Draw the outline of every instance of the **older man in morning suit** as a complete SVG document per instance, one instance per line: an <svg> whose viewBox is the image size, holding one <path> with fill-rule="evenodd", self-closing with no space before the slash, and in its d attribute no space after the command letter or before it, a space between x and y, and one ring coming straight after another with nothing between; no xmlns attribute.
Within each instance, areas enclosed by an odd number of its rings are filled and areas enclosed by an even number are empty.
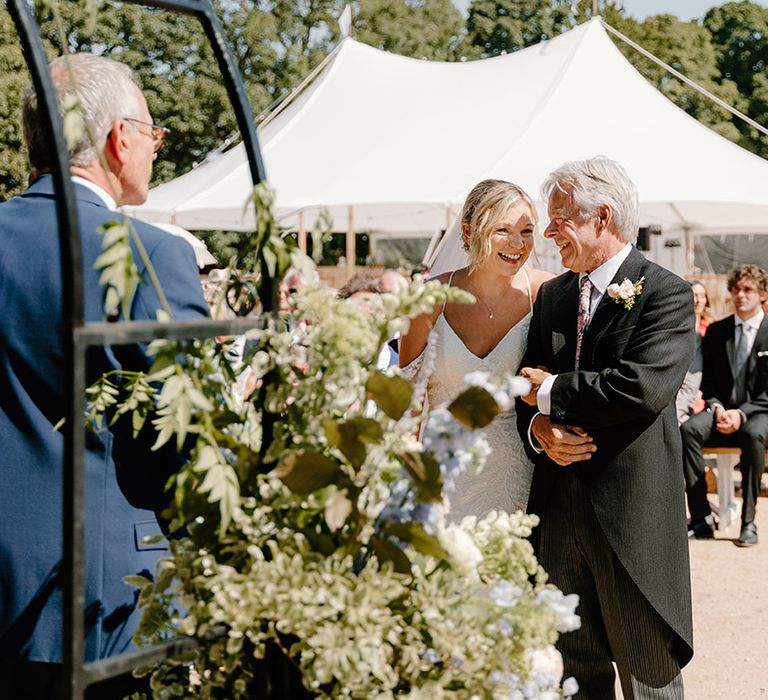
<svg viewBox="0 0 768 700"><path fill-rule="evenodd" d="M768 278L765 270L754 265L743 265L733 269L728 278L728 287L736 313L710 325L702 343L703 367L702 392L707 404L707 410L696 415L681 426L684 449L684 470L691 522L688 536L699 538L712 538L714 522L707 496L702 446L737 446L741 448L741 465L743 498L741 531L736 545L747 547L757 544L758 536L754 520L762 473L765 468L765 448L768 441L768 321L760 303L767 292Z"/></svg>
<svg viewBox="0 0 768 700"><path fill-rule="evenodd" d="M531 438L535 468L528 510L540 516L537 552L553 583L567 593L578 593L581 628L558 639L566 674L579 682L578 700L614 699L615 661L625 699L681 699L684 693L680 669L692 656L691 598L680 443L674 400L694 352L693 304L690 286L674 274L649 261L632 246L638 230L638 194L621 165L604 157L564 164L547 178L543 190L549 205L550 222L544 234L558 246L564 266L571 270L541 286L534 308L521 374L531 379L533 390L518 407L521 432Z"/></svg>
<svg viewBox="0 0 768 700"><path fill-rule="evenodd" d="M61 533L63 440L53 427L62 416L64 404L61 262L54 185L48 171L50 146L45 142L35 94L29 89L24 99L24 128L33 172L39 176L21 196L0 205L0 308L4 309L0 332L0 588L0 672L5 693L12 698L59 698L63 692L62 663ZM85 591L86 661L126 651L137 625L136 594L121 580L127 575L154 571L154 563L163 552L145 542L145 536L159 532L154 511L165 506L164 484L181 461L171 448L152 452L149 429L135 437L120 421L114 429L86 436ZM104 288L93 265L103 245L98 229L109 220L121 220L116 204L137 204L145 201L153 162L164 133L154 126L145 100L127 67L105 58L81 54L52 62L51 75L61 101L75 89L95 143L86 136L69 148L82 248L85 321L103 321ZM191 246L181 239L134 220L135 227L177 319L196 319L207 315ZM107 371L118 369L143 370L149 363L141 346L91 347L87 360L87 379L90 383ZM161 305L156 292L148 283L140 284L130 310L133 319L154 320ZM134 690L130 679L94 688L86 698L117 698ZM134 255L140 272L146 277L143 261ZM77 82L71 84L70 68Z"/></svg>

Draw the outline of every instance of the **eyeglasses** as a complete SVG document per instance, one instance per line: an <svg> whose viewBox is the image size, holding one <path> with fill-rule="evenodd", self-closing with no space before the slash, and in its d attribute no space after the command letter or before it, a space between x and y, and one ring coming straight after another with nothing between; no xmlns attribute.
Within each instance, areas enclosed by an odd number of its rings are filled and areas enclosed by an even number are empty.
<svg viewBox="0 0 768 700"><path fill-rule="evenodd" d="M156 153L161 149L170 133L170 129L166 127L157 125L152 123L148 123L134 118L124 118L124 121L132 122L141 125L150 127L150 134L144 134L144 132L138 131L141 133L152 138L154 142L154 152Z"/></svg>

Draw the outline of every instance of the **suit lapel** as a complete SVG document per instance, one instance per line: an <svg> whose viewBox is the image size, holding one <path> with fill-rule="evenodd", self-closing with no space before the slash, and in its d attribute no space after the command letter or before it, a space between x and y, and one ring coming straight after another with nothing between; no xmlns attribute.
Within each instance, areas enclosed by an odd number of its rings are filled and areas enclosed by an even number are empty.
<svg viewBox="0 0 768 700"><path fill-rule="evenodd" d="M730 326L725 345L728 361L732 379L736 378L736 367L735 344L735 316L731 316L730 321Z"/></svg>
<svg viewBox="0 0 768 700"><path fill-rule="evenodd" d="M608 329L616 319L628 313L623 304L615 302L608 294L606 290L591 320L584 337L584 342L591 348ZM610 284L617 283L626 278L633 282L637 282L642 276L642 271L645 260L643 255L633 248L612 279Z"/></svg>
<svg viewBox="0 0 768 700"><path fill-rule="evenodd" d="M753 377L755 373L755 369L757 362L757 353L763 349L768 343L768 315L765 315L758 329L747 363L747 377Z"/></svg>
<svg viewBox="0 0 768 700"><path fill-rule="evenodd" d="M553 303L551 337L551 345L553 353L553 368L557 371L569 371L573 369L576 343L576 331L578 308L578 274L566 271L553 291Z"/></svg>

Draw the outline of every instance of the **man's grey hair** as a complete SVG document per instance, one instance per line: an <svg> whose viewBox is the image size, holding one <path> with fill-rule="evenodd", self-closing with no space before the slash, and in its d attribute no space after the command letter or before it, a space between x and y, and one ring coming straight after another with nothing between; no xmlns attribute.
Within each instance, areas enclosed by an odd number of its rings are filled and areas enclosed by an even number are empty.
<svg viewBox="0 0 768 700"><path fill-rule="evenodd" d="M123 118L137 118L139 114L139 102L131 70L128 66L108 58L91 54L82 53L56 58L50 65L51 76L60 109L63 115L65 103L70 96L75 96L79 102L81 114L86 126L76 143L70 144L69 155L71 165L86 166L98 160L114 121ZM29 153L30 165L34 168L48 168L52 162L51 151L53 146L48 143L34 87L30 85L23 96L23 130Z"/></svg>
<svg viewBox="0 0 768 700"><path fill-rule="evenodd" d="M606 204L612 208L615 229L622 240L633 244L637 238L639 223L639 201L637 189L625 170L619 163L606 157L599 156L586 160L565 163L549 175L542 186L542 198L547 203L554 192L558 190L570 196L574 207L583 220L597 216L600 206Z"/></svg>

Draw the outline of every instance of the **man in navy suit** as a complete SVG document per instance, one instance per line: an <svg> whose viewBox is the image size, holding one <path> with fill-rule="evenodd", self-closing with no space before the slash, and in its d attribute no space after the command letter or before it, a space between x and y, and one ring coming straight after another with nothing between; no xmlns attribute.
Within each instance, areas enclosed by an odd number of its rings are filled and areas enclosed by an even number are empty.
<svg viewBox="0 0 768 700"><path fill-rule="evenodd" d="M0 332L0 574L0 668L4 689L14 698L56 698L62 693L62 487L63 437L53 429L64 411L62 285L58 222L53 181L49 174L51 146L45 141L35 93L30 88L24 98L24 129L34 181L22 195L0 205L0 307L4 311ZM146 542L146 536L159 532L154 513L165 505L164 485L182 458L171 449L151 452L151 428L134 439L129 426L86 436L85 591L86 661L106 657L128 649L138 621L135 591L121 581L127 575L151 572L162 551ZM81 54L52 62L50 71L61 102L76 90L88 130L69 150L82 247L85 321L102 321L105 290L93 265L103 247L99 227L111 220L124 220L116 205L142 203L147 195L152 166L166 131L154 125L145 100L127 67L103 57ZM192 248L185 241L142 223L133 222L176 319L198 319L207 315ZM116 369L143 370L150 364L141 345L90 348L87 360L87 380L90 384L105 372ZM133 299L131 313L133 320L155 320L161 304L154 287L142 282ZM121 697L127 686L88 693L87 697ZM134 254L140 272L146 278L143 260Z"/></svg>

